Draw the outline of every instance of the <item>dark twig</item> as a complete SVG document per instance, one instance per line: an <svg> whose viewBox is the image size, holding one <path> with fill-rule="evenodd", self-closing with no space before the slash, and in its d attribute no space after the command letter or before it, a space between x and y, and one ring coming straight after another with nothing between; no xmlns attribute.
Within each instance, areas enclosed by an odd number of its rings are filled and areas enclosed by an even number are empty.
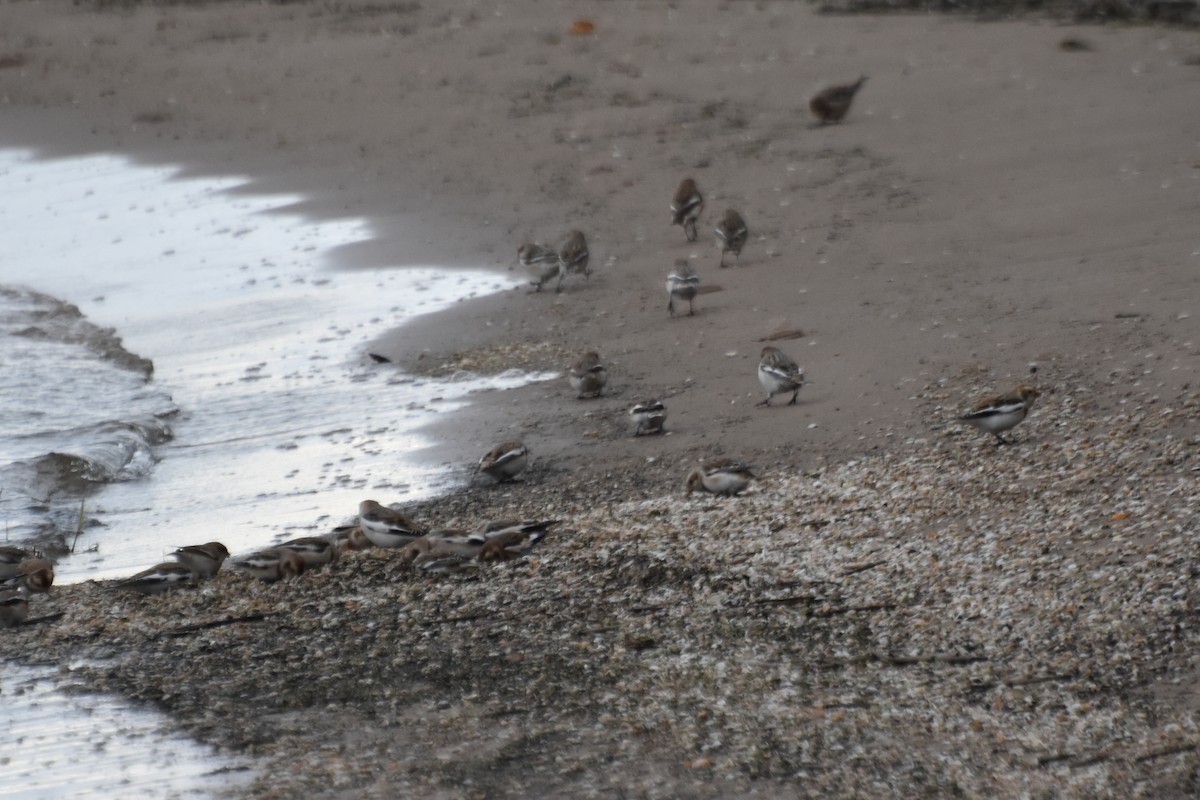
<svg viewBox="0 0 1200 800"><path fill-rule="evenodd" d="M159 636L183 636L198 631L244 622L257 622L275 616L275 612L264 612L235 617L229 616L219 620L185 625L162 632Z"/></svg>

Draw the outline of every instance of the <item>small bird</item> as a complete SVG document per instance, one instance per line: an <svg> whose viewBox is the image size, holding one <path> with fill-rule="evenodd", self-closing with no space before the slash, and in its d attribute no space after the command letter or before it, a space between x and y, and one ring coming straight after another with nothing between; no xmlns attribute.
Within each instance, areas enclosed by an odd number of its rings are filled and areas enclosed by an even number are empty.
<svg viewBox="0 0 1200 800"><path fill-rule="evenodd" d="M585 276L585 279L590 277L589 261L590 257L588 246L584 234L578 230L573 230L568 233L559 250L559 274L556 292L560 292L563 278L567 275L581 273Z"/></svg>
<svg viewBox="0 0 1200 800"><path fill-rule="evenodd" d="M518 259L522 266L527 267L536 279L531 282L537 292L541 291L545 283L559 275L560 271L559 255L554 249L537 243L524 243L518 250Z"/></svg>
<svg viewBox="0 0 1200 800"><path fill-rule="evenodd" d="M694 180L686 177L679 185L671 202L672 225L681 225L688 241L693 241L697 238L696 223L703 210L704 200Z"/></svg>
<svg viewBox="0 0 1200 800"><path fill-rule="evenodd" d="M402 547L421 536L427 531L402 512L384 506L373 500L363 500L359 506L359 526L366 538L375 546L391 549Z"/></svg>
<svg viewBox="0 0 1200 800"><path fill-rule="evenodd" d="M519 440L512 440L498 444L478 461L478 470L494 479L499 483L512 481L527 466L529 452L525 445Z"/></svg>
<svg viewBox="0 0 1200 800"><path fill-rule="evenodd" d="M589 351L582 355L570 368L568 374L569 383L577 392L577 397L581 399L600 396L608 377L606 368L595 351Z"/></svg>
<svg viewBox="0 0 1200 800"><path fill-rule="evenodd" d="M480 562L488 562L509 560L523 555L544 538L545 531L527 530L511 530L488 537L477 557Z"/></svg>
<svg viewBox="0 0 1200 800"><path fill-rule="evenodd" d="M787 405L794 405L797 401L798 392L807 382L804 372L791 358L775 347L767 346L762 349L758 370L759 382L767 393L767 398L756 405L769 407L771 398L776 394L792 392L792 398Z"/></svg>
<svg viewBox="0 0 1200 800"><path fill-rule="evenodd" d="M689 304L689 315L694 315L693 301L698 293L700 280L694 270L686 259L677 259L667 278L666 285L669 299L668 306L669 315L673 317L675 313L674 304L674 299L686 300Z"/></svg>
<svg viewBox="0 0 1200 800"><path fill-rule="evenodd" d="M27 618L29 610L28 601L22 593L9 593L0 596L0 627L14 627L20 624Z"/></svg>
<svg viewBox="0 0 1200 800"><path fill-rule="evenodd" d="M334 529L332 536L340 554L352 551L363 551L371 549L374 545L366 536L360 526L354 525Z"/></svg>
<svg viewBox="0 0 1200 800"><path fill-rule="evenodd" d="M19 566L22 562L35 557L31 552L20 548L8 546L0 546L0 579L11 577L17 575L19 571Z"/></svg>
<svg viewBox="0 0 1200 800"><path fill-rule="evenodd" d="M732 252L736 260L740 260L740 253L748 237L748 229L741 215L735 209L727 209L724 216L715 229L718 245L721 249L720 267L726 267L724 260L726 253Z"/></svg>
<svg viewBox="0 0 1200 800"><path fill-rule="evenodd" d="M305 561L300 555L287 548L272 548L255 553L236 562L236 566L262 581L272 583L286 578L300 576L305 570Z"/></svg>
<svg viewBox="0 0 1200 800"><path fill-rule="evenodd" d="M474 559L451 553L434 550L417 555L411 562L412 569L425 574L455 574L472 570L476 568L476 563Z"/></svg>
<svg viewBox="0 0 1200 800"><path fill-rule="evenodd" d="M993 434L1000 445L1010 443L1000 434L1013 428L1025 419L1040 393L1036 388L1027 384L1019 384L1009 393L988 398L981 401L958 419L982 431Z"/></svg>
<svg viewBox="0 0 1200 800"><path fill-rule="evenodd" d="M178 549L172 554L178 563L186 567L198 578L211 578L216 575L224 561L228 558L229 554L227 549L222 543L213 541L203 545L185 546Z"/></svg>
<svg viewBox="0 0 1200 800"><path fill-rule="evenodd" d="M631 408L629 413L635 422L635 429L634 436L663 434L667 411L665 405L659 400L650 400L637 403Z"/></svg>
<svg viewBox="0 0 1200 800"><path fill-rule="evenodd" d="M810 100L809 107L821 124L834 123L841 121L847 113L857 93L868 78L862 75L858 81L852 84L829 87L820 91Z"/></svg>
<svg viewBox="0 0 1200 800"><path fill-rule="evenodd" d="M303 559L306 570L337 563L339 552L335 543L327 539L319 537L302 537L282 543L276 547L289 550L299 555Z"/></svg>
<svg viewBox="0 0 1200 800"><path fill-rule="evenodd" d="M16 575L4 580L3 584L0 588L23 589L29 593L48 593L55 579L53 563L46 559L34 557L22 560L18 565Z"/></svg>
<svg viewBox="0 0 1200 800"><path fill-rule="evenodd" d="M736 461L728 460L717 460L704 463L689 473L686 483L687 495L701 489L714 494L733 496L744 490L755 477L750 467Z"/></svg>
<svg viewBox="0 0 1200 800"><path fill-rule="evenodd" d="M424 552L440 552L462 556L466 558L476 558L488 538L481 532L470 532L459 529L445 529L432 531L424 537L406 548L404 555L410 555L414 549Z"/></svg>
<svg viewBox="0 0 1200 800"><path fill-rule="evenodd" d="M481 531L486 538L493 538L499 535L513 532L532 533L538 533L543 534L555 525L559 524L560 520L495 520L485 524Z"/></svg>
<svg viewBox="0 0 1200 800"><path fill-rule="evenodd" d="M194 572L182 563L172 562L164 562L115 583L111 588L115 590L132 590L145 595L159 594L194 583Z"/></svg>

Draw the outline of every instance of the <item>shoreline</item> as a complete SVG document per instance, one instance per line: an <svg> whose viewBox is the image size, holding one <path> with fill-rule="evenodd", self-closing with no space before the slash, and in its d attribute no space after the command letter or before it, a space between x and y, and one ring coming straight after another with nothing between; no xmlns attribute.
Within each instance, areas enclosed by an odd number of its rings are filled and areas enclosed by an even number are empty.
<svg viewBox="0 0 1200 800"><path fill-rule="evenodd" d="M271 768L245 795L268 798L322 785L322 796L512 796L573 790L652 797L793 796L798 785L845 797L878 795L879 786L992 793L1030 786L1089 796L1147 786L1178 792L1197 761L1195 697L1169 683L1194 679L1190 597L1080 590L1043 619L1029 609L956 611L967 586L1001 604L1009 562L1069 594L1077 559L1120 584L1179 587L1195 510L1172 481L1195 465L1197 329L1184 304L1196 288L1194 111L1196 32L907 17L823 17L797 4L631 5L611 19L599 8L595 36L569 36L577 6L522 1L449 13L410 4L154 7L105 11L62 5L0 9L5 49L26 59L0 72L10 133L56 153L107 151L253 178L246 191L308 196L289 212L368 218L379 238L336 254L341 267L435 263L507 269L520 242L586 230L595 274L557 294L510 290L419 319L369 345L409 372L426 372L460 354L474 363L561 370L583 350L600 349L612 376L604 398L577 402L563 380L484 394L436 428L428 459L468 470L493 443L520 436L535 454L523 485L493 488L480 481L411 510L432 524L470 526L500 516L565 518L537 556L473 579L411 578L384 552L365 553L339 569L269 588L224 576L195 592L116 604L86 584L62 589L63 624L3 632L21 657L72 662L81 650L108 663L71 673L90 686L155 703L196 737L256 755ZM1025 379L1032 363L1046 394L1012 448L994 448L949 423L975 397ZM760 409L755 367L764 336L798 328L804 335L781 342L813 379L796 408ZM683 477L696 459L722 455L754 461L763 485L743 500L680 499ZM814 88L863 73L872 77L845 124L814 129L803 107ZM696 318L669 319L662 282L674 258L690 258L710 292L698 297ZM708 223L730 205L742 209L752 233L738 266L718 269ZM696 244L667 223L673 186L692 174L710 203ZM670 436L633 439L626 409L646 395L668 403ZM268 614L259 621L174 637L171 628L224 615ZM903 757L869 731L886 718L896 742L925 735L927 748ZM1107 662L1105 624L1116 630L1131 668ZM1029 613L1028 645L994 632ZM1140 640L1121 619L1123 601L1154 632ZM842 755L864 745L874 754L840 776ZM1077 475L1047 502L1043 484L1075 468ZM1057 49L1068 34L1095 43L1087 53ZM1134 495L1113 463L1145 482ZM914 713L921 692L941 717ZM857 492L881 500L864 518ZM771 721L751 735L761 708ZM197 669L180 681L181 657Z"/></svg>

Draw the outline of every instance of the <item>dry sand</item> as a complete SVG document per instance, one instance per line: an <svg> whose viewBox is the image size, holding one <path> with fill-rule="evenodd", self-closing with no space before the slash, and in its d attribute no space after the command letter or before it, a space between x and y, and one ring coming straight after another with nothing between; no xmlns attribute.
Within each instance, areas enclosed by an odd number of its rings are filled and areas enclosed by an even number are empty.
<svg viewBox="0 0 1200 800"><path fill-rule="evenodd" d="M619 478L651 496L676 487L695 458L720 454L744 457L765 470L810 469L930 434L930 417L915 412L913 397L936 385L952 409L1025 378L1033 362L1047 385L1071 376L1100 386L1116 375L1169 402L1191 390L1197 371L1200 280L1200 65L1200 33L1147 27L1078 27L1043 21L976 22L932 16L821 16L802 3L324 2L129 7L57 1L0 5L0 83L5 144L39 147L48 155L117 151L152 162L183 163L197 174L250 174L252 191L304 193L303 211L317 217L367 217L379 235L337 254L344 268L425 264L514 267L516 247L525 240L555 241L572 227L589 235L594 272L589 281L570 280L562 294L515 291L475 300L403 328L371 346L404 368L437 372L464 363L560 370L583 350L598 349L610 366L605 398L578 402L564 380L488 395L431 433L439 442L428 457L465 468L497 440L521 436L537 456L530 484ZM813 380L796 407L761 409L755 370L763 338L782 329L804 334L777 344L800 360ZM862 74L871 76L844 124L815 128L805 108L812 91ZM676 258L692 258L706 288L694 317L668 318L663 279ZM695 244L669 225L667 206L678 180L694 176L709 202ZM737 266L719 270L711 228L727 206L742 211L752 234ZM670 407L669 436L632 440L625 411L643 396L661 396ZM580 15L596 23L590 35L568 34ZM1095 410L1112 411L1123 397L1097 395ZM1087 40L1091 50L1061 50L1065 37Z"/></svg>

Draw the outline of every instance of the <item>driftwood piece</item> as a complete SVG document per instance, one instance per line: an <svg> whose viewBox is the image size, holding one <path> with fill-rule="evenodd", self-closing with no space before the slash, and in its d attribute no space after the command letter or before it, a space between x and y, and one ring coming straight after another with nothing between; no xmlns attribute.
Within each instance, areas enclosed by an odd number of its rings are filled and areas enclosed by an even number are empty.
<svg viewBox="0 0 1200 800"><path fill-rule="evenodd" d="M181 636L204 630L245 622L249 623L262 621L275 615L275 612L262 612L236 617L230 616L217 620L180 626L160 633L159 636Z"/></svg>

